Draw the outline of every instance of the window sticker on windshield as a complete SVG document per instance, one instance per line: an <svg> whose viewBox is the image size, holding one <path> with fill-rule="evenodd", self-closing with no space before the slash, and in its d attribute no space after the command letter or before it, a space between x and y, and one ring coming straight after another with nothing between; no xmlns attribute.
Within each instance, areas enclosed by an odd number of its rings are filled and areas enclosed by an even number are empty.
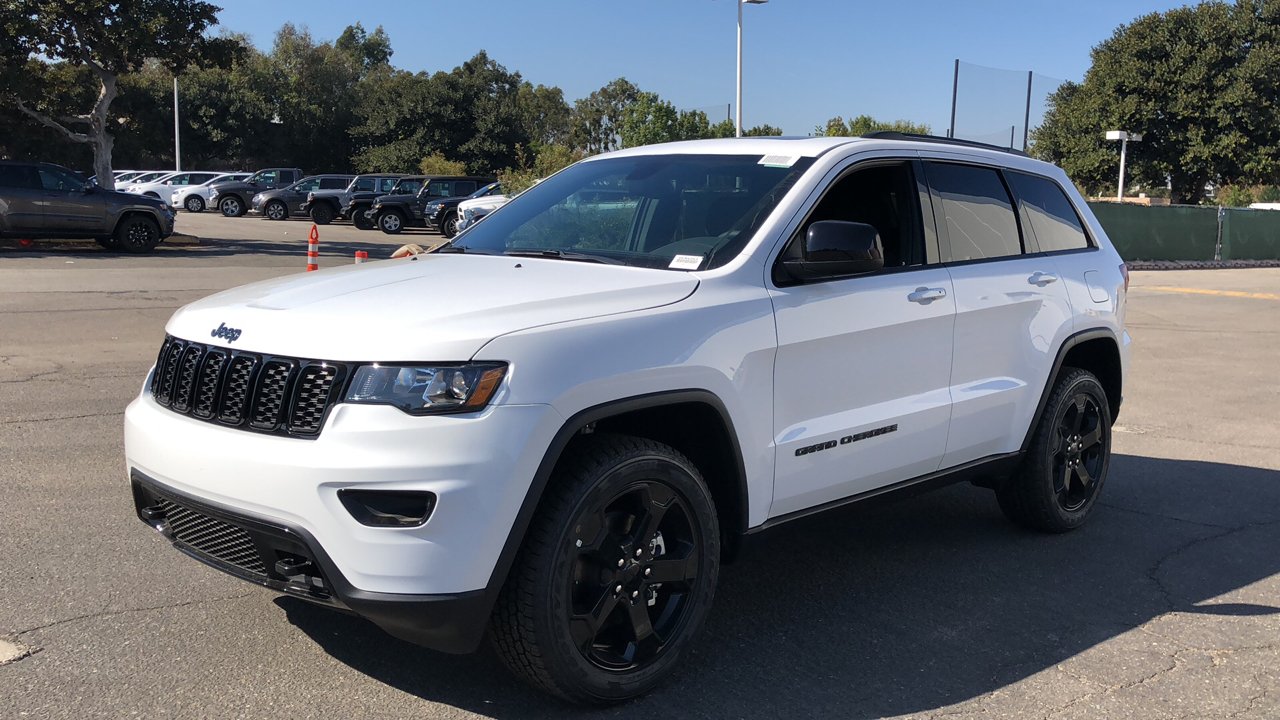
<svg viewBox="0 0 1280 720"><path fill-rule="evenodd" d="M695 270L699 268L703 261L703 256L687 255L676 255L671 261L668 267L672 269Z"/></svg>
<svg viewBox="0 0 1280 720"><path fill-rule="evenodd" d="M786 168L790 168L800 159L799 156L767 155L760 160L758 164L770 167Z"/></svg>

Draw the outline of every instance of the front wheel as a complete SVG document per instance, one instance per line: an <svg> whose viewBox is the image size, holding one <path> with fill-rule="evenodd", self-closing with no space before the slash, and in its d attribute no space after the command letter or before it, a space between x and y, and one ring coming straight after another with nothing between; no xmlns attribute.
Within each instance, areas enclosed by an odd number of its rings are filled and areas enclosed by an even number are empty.
<svg viewBox="0 0 1280 720"><path fill-rule="evenodd" d="M200 195L189 195L184 202L184 207L188 212L197 213L203 212L205 208L205 201Z"/></svg>
<svg viewBox="0 0 1280 720"><path fill-rule="evenodd" d="M1064 368L1045 407L1020 471L997 489L997 500L1006 517L1022 526L1046 532L1061 533L1077 528L1085 522L1105 481L1109 464L1111 436L1111 413L1104 389L1093 374L1083 369Z"/></svg>
<svg viewBox="0 0 1280 720"><path fill-rule="evenodd" d="M287 207L284 202L277 200L273 200L266 205L263 211L264 216L269 220L278 221L287 219L289 215Z"/></svg>
<svg viewBox="0 0 1280 720"><path fill-rule="evenodd" d="M351 222L357 229L364 230L370 230L374 229L374 222L368 217L366 208L354 208L351 212Z"/></svg>
<svg viewBox="0 0 1280 720"><path fill-rule="evenodd" d="M239 217L244 215L246 211L245 204L236 196L232 195L224 198L219 201L219 209L224 216L229 217Z"/></svg>
<svg viewBox="0 0 1280 720"><path fill-rule="evenodd" d="M119 249L131 253L144 253L151 252L161 240L158 224L152 218L139 215L133 215L123 218L117 227L115 235L115 242Z"/></svg>
<svg viewBox="0 0 1280 720"><path fill-rule="evenodd" d="M458 216L454 213L449 213L442 223L441 228L443 236L447 239L453 238L458 232Z"/></svg>
<svg viewBox="0 0 1280 720"><path fill-rule="evenodd" d="M327 225L331 223L334 217L334 211L326 204L317 204L311 208L309 214L314 223L318 225Z"/></svg>
<svg viewBox="0 0 1280 720"><path fill-rule="evenodd" d="M377 225L384 233L391 234L398 234L404 229L404 219L398 211L392 210L381 212L377 218Z"/></svg>
<svg viewBox="0 0 1280 720"><path fill-rule="evenodd" d="M697 468L675 449L655 441L627 436L602 434L589 437L571 450L552 478L495 608L490 631L491 641L509 669L534 686L574 702L601 704L623 701L650 691L672 673L700 630L710 608L719 570L720 538L715 506Z"/></svg>

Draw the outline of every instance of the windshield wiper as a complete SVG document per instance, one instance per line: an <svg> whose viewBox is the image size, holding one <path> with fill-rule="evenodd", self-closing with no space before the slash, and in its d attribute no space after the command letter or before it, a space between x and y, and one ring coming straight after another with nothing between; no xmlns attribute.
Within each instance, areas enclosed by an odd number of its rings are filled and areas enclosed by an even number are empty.
<svg viewBox="0 0 1280 720"><path fill-rule="evenodd" d="M549 249L521 250L508 250L503 253L508 256L525 257L535 257L616 265L621 265L626 263L608 257L547 248Z"/></svg>
<svg viewBox="0 0 1280 720"><path fill-rule="evenodd" d="M488 255L492 255L492 253L482 252L467 249L466 247L453 245L452 243L448 243L430 251L433 253L450 253L465 254Z"/></svg>

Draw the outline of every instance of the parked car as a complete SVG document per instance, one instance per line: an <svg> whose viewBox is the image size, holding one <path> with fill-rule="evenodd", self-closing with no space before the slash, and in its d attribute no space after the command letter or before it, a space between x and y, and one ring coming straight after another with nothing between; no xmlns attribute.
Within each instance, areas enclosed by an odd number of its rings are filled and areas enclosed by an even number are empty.
<svg viewBox="0 0 1280 720"><path fill-rule="evenodd" d="M471 652L487 636L500 659L532 685L581 704L621 702L655 688L687 657L711 610L721 564L735 560L746 537L849 503L964 481L987 490L1011 522L1049 534L1079 529L1099 506L1131 352L1125 321L1128 271L1085 201L1062 169L1009 150L950 139L879 133L864 138L747 138L652 145L591 157L555 174L434 253L271 280L219 293L180 309L168 322L155 367L124 415L125 454L137 516L188 555L294 598L362 615L397 637L448 652ZM1060 572L1079 554L1102 557L1115 550L1101 533L1077 539ZM900 588L881 588L883 602L902 602ZM873 574L861 592L876 598ZM965 550L944 548L959 565Z"/></svg>
<svg viewBox="0 0 1280 720"><path fill-rule="evenodd" d="M143 182L150 182L174 171L152 171L141 171L131 175L127 174L115 179L114 189L122 191L131 184Z"/></svg>
<svg viewBox="0 0 1280 720"><path fill-rule="evenodd" d="M403 175L375 173L359 175L353 178L346 188L338 190L312 191L301 209L318 225L325 225L342 216L343 209L357 193L366 193L371 192L381 194L389 192Z"/></svg>
<svg viewBox="0 0 1280 720"><path fill-rule="evenodd" d="M488 176L429 176L415 195L386 196L378 199L370 209L369 214L373 216L375 223L384 233L397 234L407 227L426 228L428 222L425 211L427 204L435 200L470 194L480 187L495 182L495 178Z"/></svg>
<svg viewBox="0 0 1280 720"><path fill-rule="evenodd" d="M245 215L250 206L250 199L259 192L289 185L304 177L302 171L297 168L266 168L256 172L243 182L218 183L212 186L210 194L210 204L218 208L223 215L229 217L239 217Z"/></svg>
<svg viewBox="0 0 1280 720"><path fill-rule="evenodd" d="M129 184L123 191L131 193L145 195L159 199L171 197L175 188L193 185L200 185L226 173L219 171L179 171L162 176L150 182Z"/></svg>
<svg viewBox="0 0 1280 720"><path fill-rule="evenodd" d="M458 207L459 218L456 230L460 232L473 225L490 213L508 203L510 199L507 195L498 194L461 202Z"/></svg>
<svg viewBox="0 0 1280 720"><path fill-rule="evenodd" d="M495 182L486 185L468 195L437 199L429 201L424 208L424 213L428 226L441 232L445 238L452 238L458 233L458 207L461 202L490 196L501 193L500 183Z"/></svg>
<svg viewBox="0 0 1280 720"><path fill-rule="evenodd" d="M232 182L239 182L251 177L249 172L233 172L218 175L202 184L175 188L170 197L170 205L175 208L182 208L190 212L202 212L209 204L213 187L218 184Z"/></svg>
<svg viewBox="0 0 1280 720"><path fill-rule="evenodd" d="M148 252L174 232L174 212L158 199L104 189L69 169L49 163L0 161L0 235L28 238L92 238L105 248L135 253Z"/></svg>
<svg viewBox="0 0 1280 720"><path fill-rule="evenodd" d="M317 175L304 178L287 187L264 191L252 196L250 213L259 214L270 220L283 220L295 215L306 215L302 208L312 191L339 190L348 186L353 178L353 175Z"/></svg>
<svg viewBox="0 0 1280 720"><path fill-rule="evenodd" d="M375 226L374 219L370 217L369 212L376 200L384 195L412 195L418 192L427 177L420 174L400 177L393 186L386 193L372 192L359 192L352 194L349 201L342 209L342 214L350 220L355 227L364 230L372 230Z"/></svg>

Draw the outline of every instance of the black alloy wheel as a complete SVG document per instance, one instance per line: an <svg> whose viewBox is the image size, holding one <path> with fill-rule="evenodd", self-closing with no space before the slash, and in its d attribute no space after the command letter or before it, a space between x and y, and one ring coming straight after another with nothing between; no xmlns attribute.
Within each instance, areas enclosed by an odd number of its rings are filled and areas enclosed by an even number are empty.
<svg viewBox="0 0 1280 720"><path fill-rule="evenodd" d="M368 208L358 207L352 210L351 222L357 229L364 230L372 230L375 226L373 221L367 216Z"/></svg>
<svg viewBox="0 0 1280 720"><path fill-rule="evenodd" d="M494 610L489 637L509 669L532 685L575 702L598 704L622 701L648 692L672 673L698 633L710 609L719 568L720 538L714 503L697 467L673 448L648 439L603 433L576 442L569 448L548 485Z"/></svg>
<svg viewBox="0 0 1280 720"><path fill-rule="evenodd" d="M238 196L231 195L224 198L219 201L219 209L225 217L239 217L245 214L246 210L244 204Z"/></svg>
<svg viewBox="0 0 1280 720"><path fill-rule="evenodd" d="M287 207L284 202L277 200L272 200L267 203L262 212L266 218L274 221L278 221L287 219L289 214Z"/></svg>
<svg viewBox="0 0 1280 720"><path fill-rule="evenodd" d="M158 225L153 219L140 215L133 215L125 218L119 223L115 236L116 244L120 250L131 253L146 253L152 251L161 240Z"/></svg>
<svg viewBox="0 0 1280 720"><path fill-rule="evenodd" d="M327 204L321 203L313 206L310 210L310 216L314 223L318 225L327 225L331 223L334 217L333 210Z"/></svg>
<svg viewBox="0 0 1280 720"><path fill-rule="evenodd" d="M205 203L204 198L198 195L192 194L187 196L184 202L185 209L189 212L196 213L203 212L205 208Z"/></svg>
<svg viewBox="0 0 1280 720"><path fill-rule="evenodd" d="M1111 414L1106 392L1093 374L1083 369L1063 368L1034 431L1020 471L997 487L996 494L1001 509L1009 519L1022 526L1041 531L1059 533L1081 527L1093 509L1107 475L1111 445Z"/></svg>

